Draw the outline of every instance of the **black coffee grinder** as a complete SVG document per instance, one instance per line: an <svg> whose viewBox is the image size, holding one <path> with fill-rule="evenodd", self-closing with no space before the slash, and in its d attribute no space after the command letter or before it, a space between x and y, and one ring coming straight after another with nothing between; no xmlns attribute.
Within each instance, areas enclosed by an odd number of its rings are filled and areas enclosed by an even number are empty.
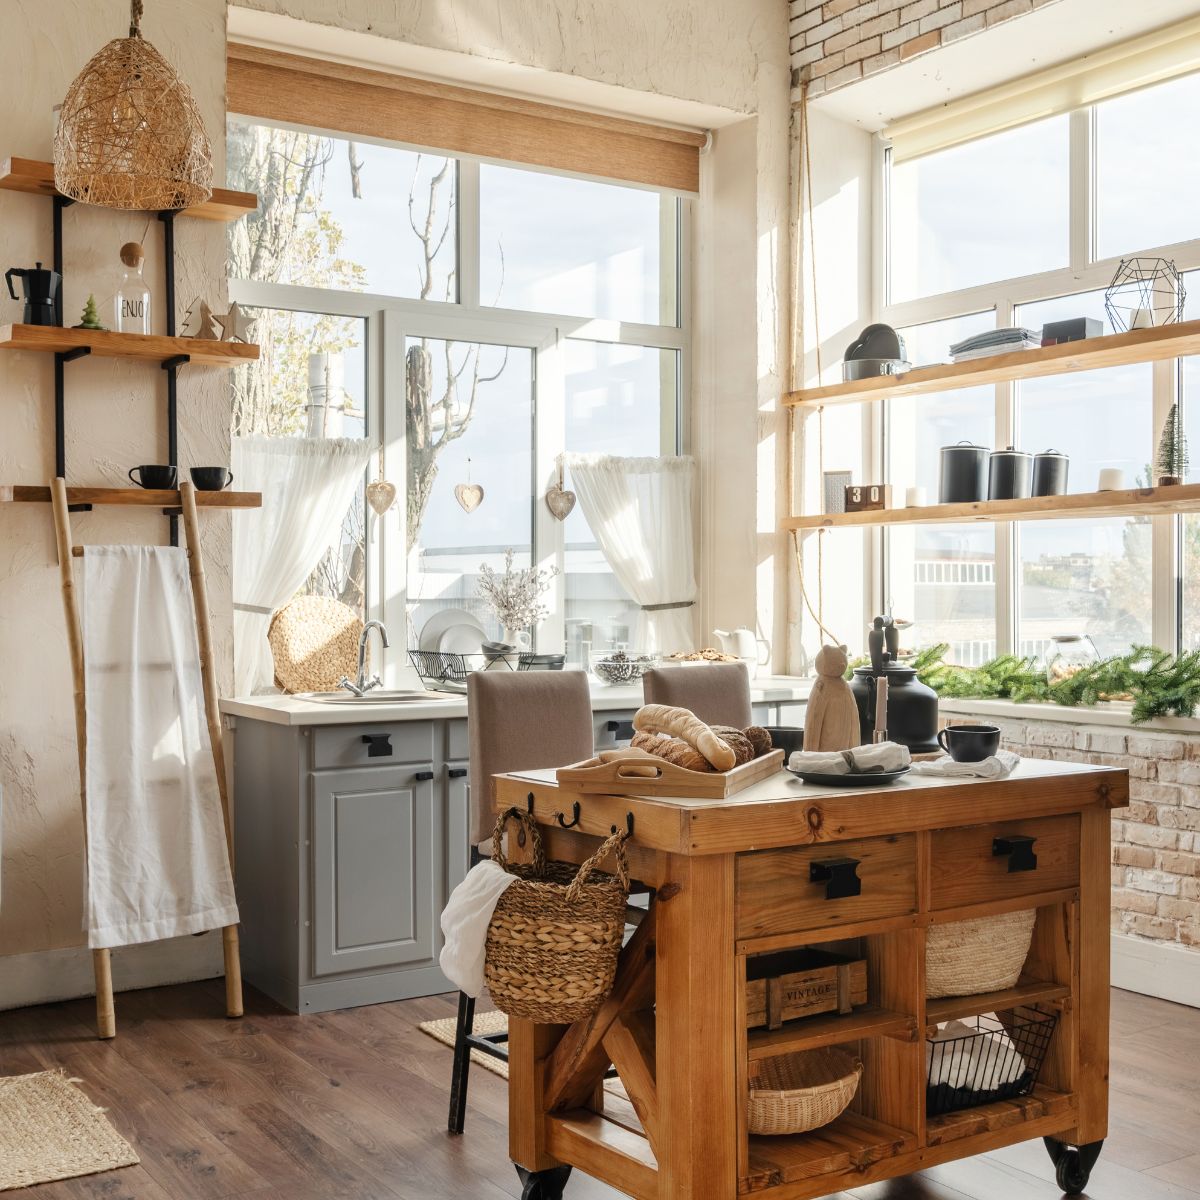
<svg viewBox="0 0 1200 1200"><path fill-rule="evenodd" d="M14 276L22 279L24 295L24 309L23 322L28 325L57 326L57 300L61 279L59 273L51 269L44 269L40 260L34 268L10 268L4 273L11 299L18 299L13 283Z"/></svg>

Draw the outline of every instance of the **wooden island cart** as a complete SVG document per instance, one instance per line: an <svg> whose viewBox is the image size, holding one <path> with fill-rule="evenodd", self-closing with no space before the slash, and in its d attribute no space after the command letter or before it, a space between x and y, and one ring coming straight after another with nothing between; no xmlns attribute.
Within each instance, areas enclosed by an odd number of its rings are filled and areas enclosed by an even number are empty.
<svg viewBox="0 0 1200 1200"><path fill-rule="evenodd" d="M510 1021L510 1154L524 1181L524 1200L557 1200L573 1167L638 1200L728 1200L751 1193L765 1200L806 1200L1038 1137L1044 1137L1064 1192L1082 1191L1106 1133L1108 1107L1110 811L1129 802L1126 772L1102 767L1028 760L1002 781L966 781L911 775L891 786L848 789L805 785L782 771L724 800L597 794L557 783L554 771L497 776L496 807L532 812L551 858L581 863L611 830L628 826L631 875L651 890L647 913L622 949L614 989L595 1016L566 1027ZM1054 1014L1058 1022L1032 1094L927 1117L925 1037L939 1022L1021 1007ZM747 1094L756 1061L829 1045L844 1048L863 1062L862 1078L851 1107L831 1124L800 1135L756 1136L747 1132ZM1031 947L1017 985L1000 992L926 1001L925 950L930 925L1036 909ZM866 1003L749 1029L747 981L761 957L808 946L848 953L866 962ZM603 1085L611 1063L624 1088Z"/></svg>

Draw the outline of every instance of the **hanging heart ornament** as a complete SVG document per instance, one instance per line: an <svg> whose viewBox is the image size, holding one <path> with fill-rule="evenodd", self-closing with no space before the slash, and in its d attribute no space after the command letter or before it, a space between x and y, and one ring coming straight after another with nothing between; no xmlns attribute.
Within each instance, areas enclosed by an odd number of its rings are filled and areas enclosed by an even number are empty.
<svg viewBox="0 0 1200 1200"><path fill-rule="evenodd" d="M366 486L365 492L367 502L377 515L382 516L391 508L397 498L397 490L395 485L383 479L378 479Z"/></svg>
<svg viewBox="0 0 1200 1200"><path fill-rule="evenodd" d="M554 517L560 521L564 521L576 505L577 499L575 492L563 488L561 482L550 485L545 494L545 499L547 506Z"/></svg>
<svg viewBox="0 0 1200 1200"><path fill-rule="evenodd" d="M484 489L479 484L461 483L454 488L456 499L465 512L470 513L478 508L484 497Z"/></svg>

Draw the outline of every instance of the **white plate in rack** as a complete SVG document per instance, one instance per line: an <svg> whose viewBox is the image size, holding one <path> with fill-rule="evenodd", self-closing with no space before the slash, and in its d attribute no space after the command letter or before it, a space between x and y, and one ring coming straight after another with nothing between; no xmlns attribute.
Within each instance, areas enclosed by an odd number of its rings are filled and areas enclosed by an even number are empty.
<svg viewBox="0 0 1200 1200"><path fill-rule="evenodd" d="M479 639L474 648L477 652L486 635L482 623L469 611L458 609L445 609L434 614L423 626L418 639L418 648L423 651L442 651L441 640L447 632L457 626L470 626L477 631Z"/></svg>

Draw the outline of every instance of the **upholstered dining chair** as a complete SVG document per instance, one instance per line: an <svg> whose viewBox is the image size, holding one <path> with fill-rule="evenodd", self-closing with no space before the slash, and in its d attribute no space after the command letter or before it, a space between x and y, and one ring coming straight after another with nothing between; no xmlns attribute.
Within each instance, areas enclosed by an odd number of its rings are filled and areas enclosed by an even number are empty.
<svg viewBox="0 0 1200 1200"><path fill-rule="evenodd" d="M496 817L493 801L493 776L499 773L565 766L591 757L594 750L594 729L587 675L582 671L494 671L473 672L468 678L468 723L470 754L470 834L472 866L490 852L490 841ZM448 1127L451 1133L463 1132L472 1048L498 1059L507 1059L507 1034L478 1034L474 1033L475 999L459 993Z"/></svg>
<svg viewBox="0 0 1200 1200"><path fill-rule="evenodd" d="M643 699L646 704L662 704L689 709L708 725L728 725L742 730L753 723L749 674L744 662L730 663L706 663L694 666L661 667L649 670L643 676Z"/></svg>

